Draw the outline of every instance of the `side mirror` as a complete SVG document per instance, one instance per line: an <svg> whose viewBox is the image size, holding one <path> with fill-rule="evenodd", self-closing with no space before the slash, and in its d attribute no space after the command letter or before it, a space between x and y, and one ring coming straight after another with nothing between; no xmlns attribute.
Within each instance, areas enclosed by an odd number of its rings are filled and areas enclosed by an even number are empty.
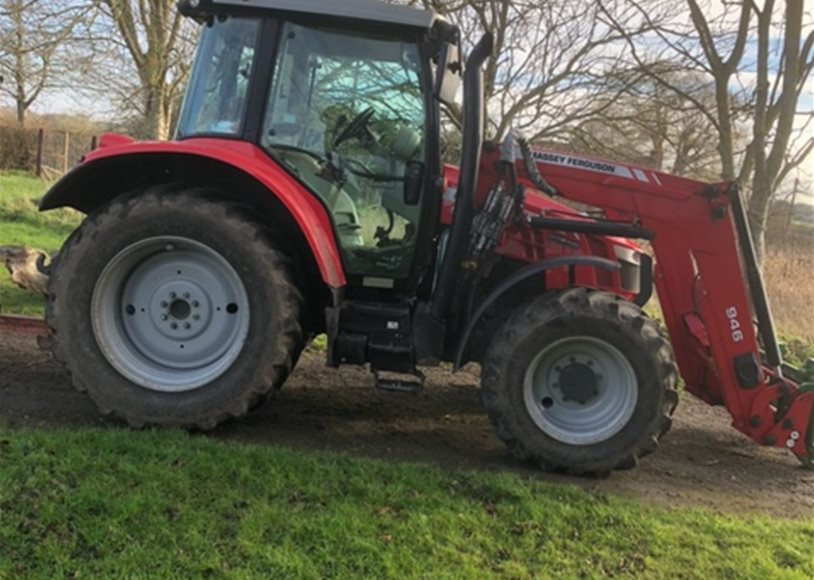
<svg viewBox="0 0 814 580"><path fill-rule="evenodd" d="M405 172L404 183L403 200L405 205L413 206L418 204L420 200L422 191L424 184L424 177L425 167L423 163L416 161L411 161L407 163Z"/></svg>
<svg viewBox="0 0 814 580"><path fill-rule="evenodd" d="M447 105L452 105L455 101L461 82L463 70L463 57L460 42L457 45L450 42L445 42L442 46L439 54L434 88L436 98Z"/></svg>

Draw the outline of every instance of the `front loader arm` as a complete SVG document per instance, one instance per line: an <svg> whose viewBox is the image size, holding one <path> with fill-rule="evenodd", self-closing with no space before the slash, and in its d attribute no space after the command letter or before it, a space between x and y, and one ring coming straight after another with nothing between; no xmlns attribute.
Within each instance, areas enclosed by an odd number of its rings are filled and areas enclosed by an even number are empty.
<svg viewBox="0 0 814 580"><path fill-rule="evenodd" d="M655 284L675 354L687 390L710 404L723 404L729 410L736 428L762 444L787 447L806 463L811 462L810 429L814 394L783 375L782 364L738 188L729 182L712 185L641 168L538 150L532 153L541 176L564 198L602 209L608 217L636 226L650 234L656 261ZM525 175L522 159L518 160L518 173Z"/></svg>

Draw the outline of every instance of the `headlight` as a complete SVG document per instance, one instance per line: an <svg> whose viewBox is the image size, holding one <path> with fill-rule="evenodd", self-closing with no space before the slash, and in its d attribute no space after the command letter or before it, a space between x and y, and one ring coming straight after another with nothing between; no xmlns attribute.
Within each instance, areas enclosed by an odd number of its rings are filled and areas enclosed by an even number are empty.
<svg viewBox="0 0 814 580"><path fill-rule="evenodd" d="M622 288L627 291L634 293L639 293L641 288L641 253L628 247L620 246L614 246L614 250L621 267L620 274Z"/></svg>

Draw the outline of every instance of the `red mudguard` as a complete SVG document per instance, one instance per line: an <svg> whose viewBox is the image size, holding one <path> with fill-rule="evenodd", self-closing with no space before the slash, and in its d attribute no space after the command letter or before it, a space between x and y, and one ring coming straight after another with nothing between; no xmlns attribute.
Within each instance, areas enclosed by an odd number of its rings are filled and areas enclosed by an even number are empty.
<svg viewBox="0 0 814 580"><path fill-rule="evenodd" d="M76 178L78 173L93 171L94 163L116 157L171 154L195 156L226 164L252 177L266 187L270 196L275 196L290 213L300 228L316 260L323 280L329 287L338 288L346 285L346 280L330 217L326 209L320 201L258 148L252 144L235 140L198 138L180 141L160 142L137 142L121 135L103 135L98 149L86 155L81 164L52 189L43 203L43 207L56 207L47 205L48 197L59 198L63 188L69 188L70 180Z"/></svg>

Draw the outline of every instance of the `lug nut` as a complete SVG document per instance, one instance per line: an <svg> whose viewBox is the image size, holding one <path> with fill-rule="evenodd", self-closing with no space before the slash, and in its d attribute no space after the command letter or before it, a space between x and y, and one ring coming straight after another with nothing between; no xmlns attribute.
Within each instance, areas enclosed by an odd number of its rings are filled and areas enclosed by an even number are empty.
<svg viewBox="0 0 814 580"><path fill-rule="evenodd" d="M160 305L162 308L166 308L168 307L168 303L166 301L162 301L160 304Z"/></svg>
<svg viewBox="0 0 814 580"><path fill-rule="evenodd" d="M172 323L171 325L171 329L174 330L175 330L179 327L178 326L176 323Z"/></svg>
<svg viewBox="0 0 814 580"><path fill-rule="evenodd" d="M194 301L191 303L194 308L198 308L199 307L199 303L198 301Z"/></svg>
<svg viewBox="0 0 814 580"><path fill-rule="evenodd" d="M174 292L171 292L169 296L170 296L171 299L175 299L177 296L178 295Z"/></svg>
<svg viewBox="0 0 814 580"><path fill-rule="evenodd" d="M200 320L200 316L196 314L194 315L193 316L193 320Z"/></svg>
<svg viewBox="0 0 814 580"><path fill-rule="evenodd" d="M184 329L189 330L191 327L190 323L185 323L184 325Z"/></svg>
<svg viewBox="0 0 814 580"><path fill-rule="evenodd" d="M161 317L161 320L164 321L168 320L168 316L165 314L164 313Z"/></svg>
<svg viewBox="0 0 814 580"><path fill-rule="evenodd" d="M185 299L189 299L190 298L190 294L189 292L185 292L183 295L184 300Z"/></svg>

